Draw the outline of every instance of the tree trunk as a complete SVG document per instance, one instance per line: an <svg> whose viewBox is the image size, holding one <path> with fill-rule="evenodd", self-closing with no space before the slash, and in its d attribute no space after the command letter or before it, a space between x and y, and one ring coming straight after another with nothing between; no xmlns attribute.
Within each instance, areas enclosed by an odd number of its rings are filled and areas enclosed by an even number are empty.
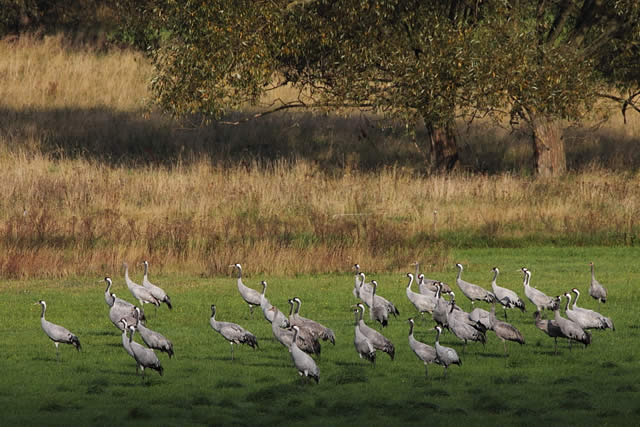
<svg viewBox="0 0 640 427"><path fill-rule="evenodd" d="M459 157L457 144L453 125L446 125L442 127L434 127L433 125L428 127L430 142L430 150L432 170L443 172L450 172L455 166L458 161Z"/></svg>
<svg viewBox="0 0 640 427"><path fill-rule="evenodd" d="M532 122L532 133L534 153L534 165L537 175L542 177L559 176L566 174L566 166L565 147L558 121L548 119L543 117L537 117Z"/></svg>

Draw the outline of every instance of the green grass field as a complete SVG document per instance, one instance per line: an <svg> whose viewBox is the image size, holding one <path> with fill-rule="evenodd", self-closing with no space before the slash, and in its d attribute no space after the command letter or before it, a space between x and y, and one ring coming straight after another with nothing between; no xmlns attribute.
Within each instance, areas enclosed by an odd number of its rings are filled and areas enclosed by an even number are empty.
<svg viewBox="0 0 640 427"><path fill-rule="evenodd" d="M2 339L0 398L3 425L129 425L271 424L326 425L364 423L368 425L517 424L635 425L640 419L639 323L635 307L640 298L639 248L544 248L528 249L477 249L453 251L453 257L466 267L462 277L490 289L491 267L501 268L498 284L515 290L524 298L519 267L526 266L533 272L531 284L553 296L576 286L582 291L581 306L594 309L615 320L616 331L594 331L592 345L586 349L576 345L570 353L565 342L559 344L559 355L553 355L553 340L534 327L532 306L527 299L527 313L509 312L509 320L525 335L526 345L509 344L509 357L503 357L502 344L491 331L485 349L479 344L469 344L461 367L452 366L445 380L441 366L429 365L429 378L425 380L423 365L408 347L406 318L417 314L405 294L406 278L403 274L370 271L363 265L368 279L377 278L380 294L395 302L401 313L383 332L396 346L395 362L379 351L375 368L357 357L353 344L353 275L346 266L343 275L284 277L261 277L251 271L251 259L239 259L245 270L244 283L257 289L260 280L268 280L267 298L281 309L287 308L286 299L298 295L303 301L301 314L335 329L337 345L323 344L318 385L300 380L285 348L272 339L270 326L257 308L252 320L237 290L235 277L190 277L168 276L150 278L170 294L175 310L147 308L148 326L163 333L174 342L175 358L159 355L165 369L164 377L150 371L144 383L135 373L135 363L122 348L120 335L108 318L100 277L0 282L0 332ZM210 304L218 305L217 319L239 323L257 335L261 349L237 348L232 363L228 343L209 326ZM78 354L71 346L61 346L61 362L56 361L54 344L42 332L39 322L40 307L33 304L41 298L48 302L47 319L65 326L78 335L84 350ZM601 306L587 295L590 261L595 261L597 278L609 288L610 300ZM434 323L427 314L426 321L416 321L415 337L432 345L435 338ZM118 270L113 272L115 294L133 302ZM455 269L452 264L446 271L428 273L455 286ZM448 332L440 341L462 352L462 344ZM469 311L472 305L459 293L458 303ZM141 269L131 271L133 280L141 281Z"/></svg>

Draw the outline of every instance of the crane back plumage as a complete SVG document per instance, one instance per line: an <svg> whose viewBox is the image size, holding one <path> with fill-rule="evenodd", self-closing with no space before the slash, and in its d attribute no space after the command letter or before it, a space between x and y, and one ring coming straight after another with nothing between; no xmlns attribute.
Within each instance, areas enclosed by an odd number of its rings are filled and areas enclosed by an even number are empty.
<svg viewBox="0 0 640 427"><path fill-rule="evenodd" d="M145 347L133 340L134 335L136 330L135 326L131 325L129 326L130 332L129 340L131 351L133 352L133 356L144 377L144 369L147 368L157 371L161 377L164 371L159 359L153 350Z"/></svg>
<svg viewBox="0 0 640 427"><path fill-rule="evenodd" d="M148 328L138 321L139 314L138 310L140 309L136 307L136 328L142 339L149 348L167 353L170 358L174 355L173 345L171 341L167 339L164 335Z"/></svg>
<svg viewBox="0 0 640 427"><path fill-rule="evenodd" d="M410 327L408 338L409 345L412 350L420 360L424 363L425 367L425 377L429 376L428 375L428 370L427 365L430 363L437 363L437 356L435 348L422 342L415 339L413 332L414 326L414 322L413 318L408 319Z"/></svg>
<svg viewBox="0 0 640 427"><path fill-rule="evenodd" d="M411 287L414 280L414 276L410 272L405 275L410 279L406 288L406 294L408 299L420 313L428 312L428 313L432 314L436 306L437 300L436 296L433 294L427 294L417 293L412 291Z"/></svg>
<svg viewBox="0 0 640 427"><path fill-rule="evenodd" d="M537 307L537 311L548 310L554 310L559 307L559 304L557 298L552 298L536 288L530 285L531 271L523 267L522 270L524 274L523 284L525 296Z"/></svg>
<svg viewBox="0 0 640 427"><path fill-rule="evenodd" d="M237 285L238 290L241 296L249 306L251 315L253 314L253 306L260 306L261 300L261 293L253 289L248 287L243 283L242 278L242 269L241 264L237 263L232 266L232 267L238 270Z"/></svg>
<svg viewBox="0 0 640 427"><path fill-rule="evenodd" d="M256 336L239 325L231 322L218 321L215 319L216 309L215 305L211 305L212 314L210 320L210 324L213 329L225 338L228 342L238 344L246 344L253 348L258 348L258 342Z"/></svg>
<svg viewBox="0 0 640 427"><path fill-rule="evenodd" d="M359 310L354 308L354 314L356 318L355 326L354 331L354 345L357 352L360 358L363 358L369 361L375 365L376 356L376 352L372 344L368 338L362 333L359 327L358 314Z"/></svg>
<svg viewBox="0 0 640 427"><path fill-rule="evenodd" d="M314 360L297 346L297 338L300 328L297 326L293 326L294 334L291 345L289 347L289 352L296 368L301 376L309 377L313 379L318 383L319 381L319 369Z"/></svg>
<svg viewBox="0 0 640 427"><path fill-rule="evenodd" d="M147 260L143 261L144 269L143 281L142 283L143 287L147 289L151 294L154 297L161 303L165 303L171 311L172 305L170 298L165 291L161 288L155 285L148 280L148 275L149 265Z"/></svg>
<svg viewBox="0 0 640 427"><path fill-rule="evenodd" d="M329 341L335 346L335 334L333 330L314 320L303 317L299 315L299 313L301 306L301 300L299 297L295 297L291 300L297 304L295 308L295 312L293 316L294 322L298 326L306 328L310 331L313 336L324 341Z"/></svg>
<svg viewBox="0 0 640 427"><path fill-rule="evenodd" d="M135 299L139 301L141 307L145 303L154 304L157 308L161 303L144 287L134 282L130 278L128 265L125 261L123 264L125 271L125 281L130 292Z"/></svg>
<svg viewBox="0 0 640 427"><path fill-rule="evenodd" d="M602 303L606 303L607 299L607 289L601 284L596 280L595 276L594 267L594 263L592 262L590 263L591 269L591 279L589 291L589 295L595 299Z"/></svg>
<svg viewBox="0 0 640 427"><path fill-rule="evenodd" d="M40 304L42 309L40 318L41 320L41 326L46 335L54 342L57 350L60 343L73 345L79 352L82 348L80 342L77 336L64 327L45 320L46 304L45 300L41 300L37 303Z"/></svg>
<svg viewBox="0 0 640 427"><path fill-rule="evenodd" d="M466 281L461 278L461 275L463 270L463 266L460 263L456 264L458 271L458 275L457 273L456 283L462 292L472 303L475 301L484 301L490 303L496 299L494 294L479 286Z"/></svg>
<svg viewBox="0 0 640 427"><path fill-rule="evenodd" d="M360 312L359 317L358 326L362 334L365 335L372 345L374 349L382 351L388 354L392 360L394 360L395 352L395 347L391 341L379 332L364 323L364 314L365 308L364 304L360 303L356 305Z"/></svg>
<svg viewBox="0 0 640 427"><path fill-rule="evenodd" d="M522 299L513 291L509 289L497 285L497 279L499 272L498 267L493 267L494 277L491 284L493 293L497 301L506 309L517 308L521 310L522 312L526 311L525 305ZM506 312L505 315L506 318Z"/></svg>

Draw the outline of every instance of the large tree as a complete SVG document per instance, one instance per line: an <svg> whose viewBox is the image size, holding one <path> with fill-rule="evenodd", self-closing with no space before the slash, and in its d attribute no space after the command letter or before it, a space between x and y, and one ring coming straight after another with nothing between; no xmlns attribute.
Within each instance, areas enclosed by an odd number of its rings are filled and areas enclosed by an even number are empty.
<svg viewBox="0 0 640 427"><path fill-rule="evenodd" d="M480 114L510 115L513 121L524 120L531 132L537 171L544 175L563 173L566 167L558 119L580 119L599 94L607 91L605 86L627 80L632 73L619 73L617 77L604 71L602 57L609 54L609 64L624 57L633 62L629 53L637 39L638 6L634 0L622 0L611 2L556 0L540 0L536 3L498 0L436 2L388 0L244 1L219 0L206 2L150 0L145 23L157 26L151 33L168 35L152 52L158 73L153 85L161 105L175 114L202 112L219 117L246 104L258 104L267 90L286 84L299 90L299 98L270 105L266 112L290 108L362 109L405 121L410 127L422 122L429 131L433 166L449 170L457 160L454 125L458 116L473 117Z"/></svg>

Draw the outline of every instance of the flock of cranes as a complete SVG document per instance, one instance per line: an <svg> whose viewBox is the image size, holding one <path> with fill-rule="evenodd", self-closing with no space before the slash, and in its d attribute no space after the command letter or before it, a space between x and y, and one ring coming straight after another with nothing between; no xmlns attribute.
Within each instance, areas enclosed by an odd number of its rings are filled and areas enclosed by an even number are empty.
<svg viewBox="0 0 640 427"><path fill-rule="evenodd" d="M515 308L525 312L525 304L515 291L499 286L497 282L500 271L494 267L491 291L462 279L463 265L457 264L456 285L474 307L477 300L491 304L490 311L477 307L468 313L456 304L455 294L450 286L441 281L427 278L419 270L419 263L415 262L415 274L407 273L406 296L422 318L426 312L432 316L437 334L433 346L418 340L414 337L415 322L413 317L408 319L409 326L408 339L409 347L424 364L427 377L429 364L443 365L445 378L448 366L463 364L455 349L440 344L440 336L446 330L463 342L463 355L469 342L487 343L487 332L491 331L503 342L504 354L508 355L507 340L523 344L526 340L519 330L507 321L507 310ZM164 369L155 351L166 352L170 359L174 354L172 342L160 333L145 326L144 304L152 304L157 309L163 303L172 309L171 300L164 290L150 282L148 278L148 262L143 260L144 270L142 286L130 280L127 262L123 264L125 282L132 296L139 302L135 305L111 293L112 279L105 276L106 287L104 297L109 309L108 318L121 333L123 349L136 361L136 372L152 369L162 375ZM285 315L266 298L267 282L261 281L262 292L245 285L242 279L243 270L241 264L232 264L232 268L237 271L237 289L249 308L251 318L255 307L260 307L264 317L271 325L273 337L286 348L299 375L319 382L320 372L317 363L321 353L321 341L328 341L335 345L336 337L333 330L314 320L299 315L302 302L299 296L289 299L289 316ZM595 311L577 306L580 292L576 287L559 296L551 297L530 285L531 271L522 267L524 296L537 308L533 316L535 326L554 340L554 352L557 353L557 338L568 339L570 350L573 340L586 346L592 343L590 329L615 329L612 320ZM397 317L401 314L395 304L378 294L378 283L373 279L369 284L359 265L355 264L355 279L352 294L357 300L352 307L355 318L353 341L357 355L375 365L377 351L386 352L393 362L397 348L382 332L389 322L390 316ZM234 357L234 345L244 344L258 349L258 340L255 335L236 323L216 320L217 305L211 304L210 327L230 343L232 361ZM40 299L42 329L54 343L59 361L59 343L72 344L79 351L81 347L78 337L68 330L45 319L46 302ZM588 294L603 304L607 299L607 290L595 279L594 266L591 262L591 283ZM379 323L380 331L366 324L364 318L368 307L370 321ZM503 307L505 322L496 317L496 304ZM545 310L553 312L553 319L543 319L541 313ZM564 308L565 318L560 314L562 297L567 299ZM145 346L133 340L136 333L140 336ZM418 293L411 289L417 278ZM572 305L572 293L576 295Z"/></svg>

